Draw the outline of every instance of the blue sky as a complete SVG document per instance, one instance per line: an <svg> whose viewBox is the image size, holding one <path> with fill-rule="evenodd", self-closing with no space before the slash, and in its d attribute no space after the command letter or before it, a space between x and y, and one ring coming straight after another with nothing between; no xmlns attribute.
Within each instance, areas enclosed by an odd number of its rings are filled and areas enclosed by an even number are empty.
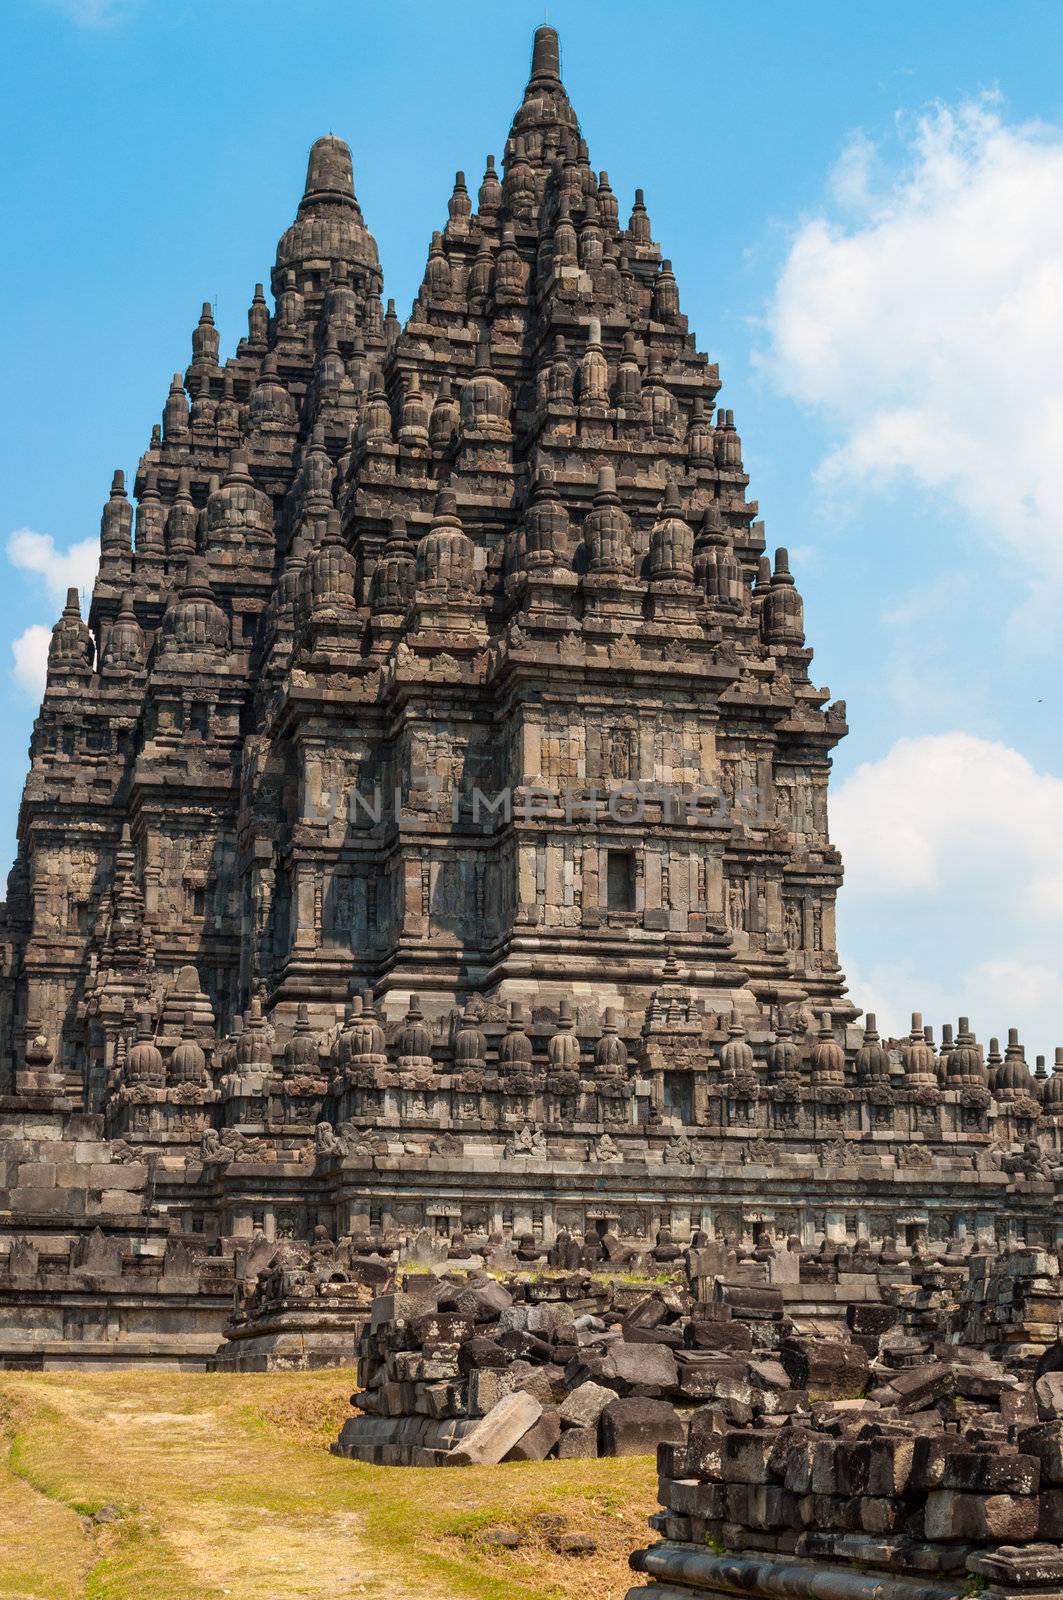
<svg viewBox="0 0 1063 1600"><path fill-rule="evenodd" d="M847 700L852 731L836 758L834 831L849 864L839 935L855 998L895 1026L917 1005L936 1023L967 1010L983 1036L1019 1024L1031 1055L1062 1040L1063 764L1057 595L1063 570L1063 93L1059 85L1063 8L1050 3L709 4L551 3L567 85L591 148L625 207L639 184L701 347L719 362L771 543L790 546L820 680ZM7 0L0 23L5 340L0 517L0 726L8 753L0 778L0 855L10 859L31 719L35 629L53 622L67 581L90 582L100 507L116 465L134 469L204 299L215 301L224 354L244 331L247 304L298 201L310 140L331 129L351 142L358 194L401 315L407 313L458 165L477 183L488 151L498 154L526 77L531 32L544 10L521 0L459 5L217 0Z"/></svg>

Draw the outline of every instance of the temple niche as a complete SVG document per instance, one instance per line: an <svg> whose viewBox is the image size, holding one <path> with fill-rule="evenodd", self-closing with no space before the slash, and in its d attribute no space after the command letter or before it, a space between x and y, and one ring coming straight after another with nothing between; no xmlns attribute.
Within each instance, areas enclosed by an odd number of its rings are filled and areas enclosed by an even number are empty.
<svg viewBox="0 0 1063 1600"><path fill-rule="evenodd" d="M530 78L501 150L479 183L458 174L407 322L399 324L356 193L349 147L332 134L312 146L303 195L229 356L207 306L194 324L189 363L160 387L161 415L131 476L115 471L102 513L99 570L85 619L73 591L54 630L0 929L0 1076L5 1117L53 1116L71 1139L98 1135L100 1161L129 1169L101 1216L144 1217L198 1239L212 1259L278 1227L448 1227L475 1215L496 1230L554 1233L559 1215L593 1227L599 1169L608 1168L613 1216L694 1227L739 1180L766 1212L774 1178L799 1171L810 1196L799 1226L813 1233L839 1169L818 1159L825 1141L868 1150L882 1182L872 1226L893 1233L902 1170L908 1211L931 1203L913 1192L908 1147L949 1153L959 1186L978 1186L993 1150L1056 1136L1055 1105L1014 1046L967 1047L963 1077L922 1035L884 1045L873 1097L861 1065L864 1037L838 961L834 918L843 865L829 838L826 790L846 708L815 681L801 598L785 547L770 552L717 366L697 346L640 190L625 220L605 172L595 167L561 78L557 33L536 30Z"/></svg>

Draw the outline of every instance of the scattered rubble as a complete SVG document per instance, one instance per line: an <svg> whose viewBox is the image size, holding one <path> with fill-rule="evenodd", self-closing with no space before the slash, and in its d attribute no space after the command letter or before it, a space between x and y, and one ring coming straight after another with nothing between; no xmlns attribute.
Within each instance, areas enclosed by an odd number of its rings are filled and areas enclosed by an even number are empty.
<svg viewBox="0 0 1063 1600"><path fill-rule="evenodd" d="M974 1256L961 1271L927 1263L892 1293L899 1319L872 1336L870 1320L851 1309L839 1332L780 1338L779 1360L758 1364L785 1380L770 1387L773 1403L740 1413L717 1397L684 1418L683 1439L658 1447L660 1512L650 1519L662 1542L632 1556L632 1566L652 1581L629 1596L676 1600L714 1586L762 1595L778 1593L780 1562L814 1563L820 1592L858 1596L852 1575L866 1571L903 1582L946 1576L951 1594L988 1576L1013 1592L1063 1574L1058 1551L1041 1548L1063 1539L1063 1343L1059 1339L1062 1292L1058 1257L1047 1251L1020 1249L998 1257ZM713 1565L723 1554L729 1561L727 1582ZM805 1595L801 1582L786 1593Z"/></svg>

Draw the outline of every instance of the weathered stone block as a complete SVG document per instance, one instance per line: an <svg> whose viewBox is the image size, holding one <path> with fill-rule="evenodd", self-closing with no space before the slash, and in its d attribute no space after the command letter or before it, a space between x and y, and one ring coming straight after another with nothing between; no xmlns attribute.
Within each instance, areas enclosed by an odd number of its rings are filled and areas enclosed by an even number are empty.
<svg viewBox="0 0 1063 1600"><path fill-rule="evenodd" d="M1018 1448L1026 1454L1036 1457L1040 1464L1041 1483L1054 1486L1063 1485L1063 1419L1040 1423L1033 1427L1021 1429L1018 1436Z"/></svg>
<svg viewBox="0 0 1063 1600"><path fill-rule="evenodd" d="M968 1451L947 1456L945 1460L942 1487L947 1490L958 1490L985 1495L1009 1494L1032 1495L1039 1491L1041 1470L1039 1457L1032 1455L1012 1455L982 1451Z"/></svg>
<svg viewBox="0 0 1063 1600"><path fill-rule="evenodd" d="M775 1440L770 1432L760 1431L734 1432L724 1435L722 1455L722 1473L725 1483L764 1484L770 1480L770 1463Z"/></svg>
<svg viewBox="0 0 1063 1600"><path fill-rule="evenodd" d="M555 1450L561 1435L561 1424L557 1408L545 1407L537 1420L510 1449L504 1457L505 1461L543 1461Z"/></svg>
<svg viewBox="0 0 1063 1600"><path fill-rule="evenodd" d="M1048 1372L1038 1378L1035 1384L1035 1396L1038 1414L1042 1420L1055 1420L1063 1418L1063 1370Z"/></svg>
<svg viewBox="0 0 1063 1600"><path fill-rule="evenodd" d="M514 1393L503 1397L493 1409L470 1430L448 1454L448 1463L455 1465L480 1465L500 1462L538 1420L542 1414L543 1408L537 1400L525 1393Z"/></svg>
<svg viewBox="0 0 1063 1600"><path fill-rule="evenodd" d="M684 1436L683 1425L672 1406L663 1401L632 1396L613 1400L603 1411L599 1420L599 1436L600 1454L609 1456L652 1454L661 1442L682 1443Z"/></svg>
<svg viewBox="0 0 1063 1600"><path fill-rule="evenodd" d="M559 1408L560 1419L565 1426L586 1428L595 1427L602 1412L616 1397L615 1391L590 1381L581 1385L566 1396Z"/></svg>
<svg viewBox="0 0 1063 1600"><path fill-rule="evenodd" d="M807 1390L819 1397L844 1398L862 1394L867 1382L869 1365L867 1353L859 1344L829 1339L786 1339L780 1345L780 1360L795 1388Z"/></svg>
<svg viewBox="0 0 1063 1600"><path fill-rule="evenodd" d="M1027 1542L1036 1538L1038 1533L1038 1501L1036 1496L982 1495L943 1489L933 1491L926 1497L925 1530L927 1539L945 1541L990 1541L1006 1544Z"/></svg>
<svg viewBox="0 0 1063 1600"><path fill-rule="evenodd" d="M557 1448L557 1454L560 1459L589 1459L596 1458L598 1454L598 1429L596 1424L583 1427L566 1428L561 1433Z"/></svg>

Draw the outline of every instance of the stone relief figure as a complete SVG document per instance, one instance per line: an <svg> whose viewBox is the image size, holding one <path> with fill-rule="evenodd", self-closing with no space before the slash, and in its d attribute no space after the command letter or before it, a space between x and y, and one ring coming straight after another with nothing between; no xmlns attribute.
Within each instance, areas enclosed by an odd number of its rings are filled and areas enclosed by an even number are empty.
<svg viewBox="0 0 1063 1600"><path fill-rule="evenodd" d="M692 1165L696 1159L696 1150L694 1145L685 1134L676 1134L671 1137L663 1152L663 1160L667 1163L683 1165Z"/></svg>
<svg viewBox="0 0 1063 1600"><path fill-rule="evenodd" d="M787 948L792 952L798 951L802 944L802 919L800 905L792 900L788 900L785 905L784 916L784 931Z"/></svg>
<svg viewBox="0 0 1063 1600"><path fill-rule="evenodd" d="M793 787L793 798L794 810L793 825L796 831L808 833L814 831L814 825L811 782L807 779L799 778Z"/></svg>
<svg viewBox="0 0 1063 1600"><path fill-rule="evenodd" d="M720 769L720 786L723 793L732 808L737 804L738 783L738 767L736 762L730 759L726 759L721 762Z"/></svg>
<svg viewBox="0 0 1063 1600"><path fill-rule="evenodd" d="M526 1123L506 1142L504 1153L508 1158L521 1157L537 1159L545 1159L548 1153L547 1143L542 1128Z"/></svg>
<svg viewBox="0 0 1063 1600"><path fill-rule="evenodd" d="M234 1159L235 1151L229 1146L223 1144L217 1130L209 1126L202 1134L200 1153L202 1163L229 1163Z"/></svg>
<svg viewBox="0 0 1063 1600"><path fill-rule="evenodd" d="M728 913L728 922L732 932L744 929L746 925L746 910L744 886L740 880L730 880L728 887L727 895Z"/></svg>
<svg viewBox="0 0 1063 1600"><path fill-rule="evenodd" d="M590 1159L595 1162L606 1164L616 1163L623 1160L622 1154L616 1143L607 1132L603 1132L593 1147L590 1153Z"/></svg>
<svg viewBox="0 0 1063 1600"><path fill-rule="evenodd" d="M351 878L345 873L335 875L332 882L331 902L331 936L337 944L349 943L352 934L354 918L354 888Z"/></svg>
<svg viewBox="0 0 1063 1600"><path fill-rule="evenodd" d="M337 1156L341 1157L346 1154L346 1144L342 1137L338 1137L332 1124L323 1121L317 1123L315 1127L315 1144L318 1154L326 1157Z"/></svg>
<svg viewBox="0 0 1063 1600"><path fill-rule="evenodd" d="M614 780L625 781L632 777L632 740L629 730L617 728L610 733L608 741L609 774Z"/></svg>

